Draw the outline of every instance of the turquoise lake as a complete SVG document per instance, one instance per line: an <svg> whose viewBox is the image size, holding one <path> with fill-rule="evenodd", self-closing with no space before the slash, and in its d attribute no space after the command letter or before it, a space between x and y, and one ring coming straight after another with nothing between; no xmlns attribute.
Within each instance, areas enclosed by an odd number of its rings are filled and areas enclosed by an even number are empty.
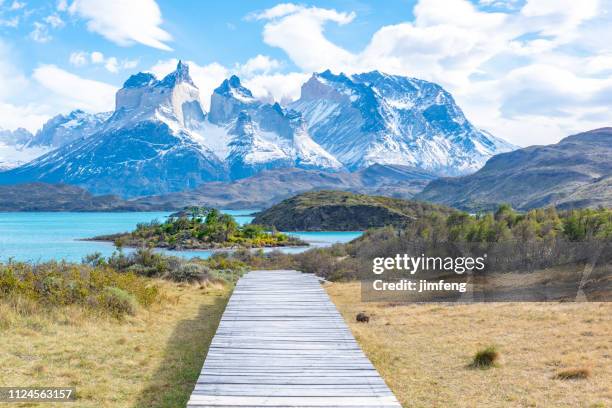
<svg viewBox="0 0 612 408"><path fill-rule="evenodd" d="M11 258L20 261L37 261L57 260L80 261L85 255L98 252L108 257L114 250L112 243L102 242L80 241L80 239L101 235L133 230L137 223L146 222L156 219L163 221L171 212L83 213L55 212L21 213L0 213L0 261L5 261ZM310 243L310 247L325 246L340 242L347 242L360 236L362 232L294 232L290 234L297 236ZM239 211L221 210L226 213L234 216L240 224L252 221L250 214L258 210L243 210ZM212 251L163 251L167 253L187 258L196 256L205 258L211 255ZM294 248L279 248L285 252L295 253L309 249L305 247Z"/></svg>

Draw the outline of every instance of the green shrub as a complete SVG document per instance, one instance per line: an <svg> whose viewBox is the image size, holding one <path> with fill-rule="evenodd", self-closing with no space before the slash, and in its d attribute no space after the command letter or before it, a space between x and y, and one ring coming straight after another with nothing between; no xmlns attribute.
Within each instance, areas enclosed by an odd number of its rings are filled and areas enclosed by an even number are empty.
<svg viewBox="0 0 612 408"><path fill-rule="evenodd" d="M136 313L137 303L135 296L122 289L115 287L107 287L100 295L99 300L101 306L113 316L120 319L126 315L133 315Z"/></svg>
<svg viewBox="0 0 612 408"><path fill-rule="evenodd" d="M470 367L475 368L480 368L484 369L494 367L499 360L500 354L495 346L489 346L477 352L474 356Z"/></svg>
<svg viewBox="0 0 612 408"><path fill-rule="evenodd" d="M0 298L17 300L22 299L48 307L62 306L75 304L105 312L118 316L134 312L137 304L147 307L160 300L161 296L158 286L149 280L128 272L118 272L104 263L97 267L80 264L72 264L64 262L48 262L36 264L17 262L10 262L6 264L0 263Z"/></svg>
<svg viewBox="0 0 612 408"><path fill-rule="evenodd" d="M199 263L182 263L173 269L168 272L168 277L175 281L181 282L185 281L189 282L196 281L200 281L206 279L210 273L210 269L206 265Z"/></svg>

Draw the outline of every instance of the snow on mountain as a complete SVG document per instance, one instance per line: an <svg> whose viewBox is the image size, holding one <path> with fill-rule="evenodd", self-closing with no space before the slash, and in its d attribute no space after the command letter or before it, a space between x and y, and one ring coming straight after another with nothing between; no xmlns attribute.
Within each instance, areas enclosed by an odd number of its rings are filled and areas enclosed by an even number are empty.
<svg viewBox="0 0 612 408"><path fill-rule="evenodd" d="M34 136L28 130L21 128L13 130L0 129L0 171L17 167L26 163L47 152L50 148L40 147L30 147L29 144Z"/></svg>
<svg viewBox="0 0 612 408"><path fill-rule="evenodd" d="M47 153L18 168L0 173L0 183L16 183L30 181L60 182L80 185L95 193L114 193L126 196L155 194L188 189L208 181L233 180L250 176L266 169L297 168L331 171L359 170L374 164L405 165L443 175L463 174L475 171L492 155L513 149L512 145L474 127L466 118L449 93L436 84L416 79L373 72L348 76L327 71L313 75L303 86L300 99L286 107L257 100L236 76L229 77L211 95L210 113L201 108L199 90L190 77L188 65L179 62L175 71L160 80L150 73L139 73L131 76L117 93L114 112L91 115L79 110L54 117L34 137L23 134L0 135L0 166L3 166L2 140L29 140L23 146L45 149Z"/></svg>
<svg viewBox="0 0 612 408"><path fill-rule="evenodd" d="M263 103L253 98L251 91L244 87L236 75L226 80L212 93L210 111L208 118L209 126L204 128L200 134L205 144L212 144L206 133L211 131L214 125L218 129L211 133L219 135L225 129L225 136L220 137L226 144L223 149L217 149L219 156L227 161L231 179L247 177L262 170L283 167L294 167L324 169L333 171L342 168L342 164L312 140L308 134L305 124L298 112L284 109L278 104Z"/></svg>
<svg viewBox="0 0 612 408"><path fill-rule="evenodd" d="M128 79L116 97L116 108L111 117L100 125L94 135L71 142L19 168L0 174L0 182L46 181L80 185L95 193L114 193L126 196L144 195L192 188L205 181L223 180L227 178L224 163L209 149L194 139L192 129L197 128L205 116L199 104L199 92L190 78L187 66L179 62L177 70L159 81L150 74L137 74Z"/></svg>
<svg viewBox="0 0 612 408"><path fill-rule="evenodd" d="M85 138L90 136L98 130L101 124L107 120L110 116L112 112L106 112L94 114L89 114L81 110L75 110L66 115L61 114L54 117L47 121L31 140L28 144L30 146L37 146L55 148L71 142L80 138Z"/></svg>
<svg viewBox="0 0 612 408"><path fill-rule="evenodd" d="M336 75L328 71L316 73L303 85L300 98L288 107L301 112L308 125L308 130L313 139L351 170L363 168L375 163L407 165L446 175L466 174L477 170L494 154L513 150L513 146L474 127L466 118L449 93L436 84L412 78L384 74L377 71L349 76L342 74Z"/></svg>

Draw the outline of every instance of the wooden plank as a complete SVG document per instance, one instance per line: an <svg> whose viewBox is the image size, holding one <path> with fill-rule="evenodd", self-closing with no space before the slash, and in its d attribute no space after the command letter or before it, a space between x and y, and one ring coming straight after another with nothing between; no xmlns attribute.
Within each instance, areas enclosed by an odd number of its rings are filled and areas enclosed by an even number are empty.
<svg viewBox="0 0 612 408"><path fill-rule="evenodd" d="M399 408L398 402L358 345L344 321L315 276L293 271L252 271L239 280L222 318L202 370L188 404L188 408L207 407L380 407Z"/></svg>

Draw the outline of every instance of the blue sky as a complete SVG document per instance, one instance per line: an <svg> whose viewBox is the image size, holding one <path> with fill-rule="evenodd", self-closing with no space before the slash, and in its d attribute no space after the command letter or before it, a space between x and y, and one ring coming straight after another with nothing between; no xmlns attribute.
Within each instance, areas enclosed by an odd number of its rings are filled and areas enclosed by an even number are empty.
<svg viewBox="0 0 612 408"><path fill-rule="evenodd" d="M211 90L230 74L238 74L260 99L287 101L298 97L301 83L314 71L328 69L350 73L376 69L394 74L411 76L437 82L452 93L473 123L519 145L553 142L572 133L612 124L612 20L609 0L524 0L454 0L316 1L300 3L284 3L276 1L226 1L84 0L34 1L0 0L0 127L10 129L22 126L34 131L50 116L77 108L93 111L112 110L114 92L131 73L148 70L160 76L171 71L178 58L188 61L196 84L200 87L203 106L207 106Z"/></svg>

